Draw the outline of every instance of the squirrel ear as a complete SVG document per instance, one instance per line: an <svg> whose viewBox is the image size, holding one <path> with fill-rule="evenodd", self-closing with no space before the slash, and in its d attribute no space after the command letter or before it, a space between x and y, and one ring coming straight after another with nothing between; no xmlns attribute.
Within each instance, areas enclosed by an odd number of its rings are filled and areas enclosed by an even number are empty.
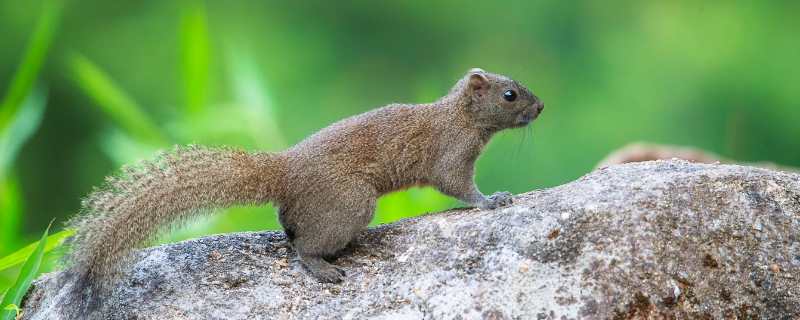
<svg viewBox="0 0 800 320"><path fill-rule="evenodd" d="M467 86L467 93L471 96L475 98L479 98L479 99L484 97L488 91L488 83L486 78L483 74L479 73L471 73Z"/></svg>
<svg viewBox="0 0 800 320"><path fill-rule="evenodd" d="M469 74L480 73L485 73L485 71L479 68L474 68L468 71Z"/></svg>

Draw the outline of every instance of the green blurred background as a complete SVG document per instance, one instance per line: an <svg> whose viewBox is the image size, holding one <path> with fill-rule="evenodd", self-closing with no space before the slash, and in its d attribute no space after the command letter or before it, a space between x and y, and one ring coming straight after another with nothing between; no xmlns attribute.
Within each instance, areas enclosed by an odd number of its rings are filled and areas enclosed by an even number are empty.
<svg viewBox="0 0 800 320"><path fill-rule="evenodd" d="M38 239L50 220L57 217L53 233L79 209L80 200L121 165L152 157L155 150L178 144L235 145L250 150L280 151L334 121L393 102L419 103L432 101L443 95L473 66L518 79L545 102L547 108L531 129L498 133L477 164L477 184L485 194L504 189L516 193L560 185L582 176L611 151L633 141L695 146L741 161L768 161L800 167L800 1L515 1L491 3L484 1L97 1L4 1L0 2L0 93L5 94L0 115L0 156L0 257ZM273 208L234 208L230 213L196 223L161 240L174 241L203 234L278 228ZM415 189L382 198L374 224L464 205L428 189ZM13 270L0 274L0 288L10 276Z"/></svg>

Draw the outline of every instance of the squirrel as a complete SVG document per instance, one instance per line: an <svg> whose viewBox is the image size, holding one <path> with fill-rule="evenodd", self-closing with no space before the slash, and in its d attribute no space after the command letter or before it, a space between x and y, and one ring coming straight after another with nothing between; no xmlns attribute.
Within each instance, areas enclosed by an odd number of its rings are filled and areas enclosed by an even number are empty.
<svg viewBox="0 0 800 320"><path fill-rule="evenodd" d="M483 195L474 183L474 164L491 137L501 130L526 126L538 117L545 105L520 83L512 79L475 68L461 78L448 94L433 103L423 104L392 104L341 120L311 135L293 147L278 153L247 152L231 147L176 147L171 152L160 151L155 160L124 167L119 175L108 177L104 186L92 192L82 203L82 212L68 222L68 227L77 230L63 245L70 251L63 259L67 266L65 279L71 282L64 304L85 316L97 308L120 269L130 258L126 253L151 241L161 233L196 216L210 214L215 209L238 205L262 205L271 201L278 209L278 219L291 245L308 273L321 282L342 282L345 272L327 262L348 244L372 220L377 199L383 195L414 186L431 186L442 193L481 209L491 209L512 204L511 193L497 192L490 196Z"/></svg>

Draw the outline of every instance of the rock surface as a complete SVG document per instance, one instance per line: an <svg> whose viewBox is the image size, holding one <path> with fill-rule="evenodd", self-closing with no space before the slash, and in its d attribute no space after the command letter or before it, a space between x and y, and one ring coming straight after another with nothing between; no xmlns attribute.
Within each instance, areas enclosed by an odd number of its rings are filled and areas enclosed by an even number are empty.
<svg viewBox="0 0 800 320"><path fill-rule="evenodd" d="M345 269L348 276L343 284L318 284L305 274L281 232L268 231L208 236L137 251L138 263L130 266L111 297L106 300L104 319L615 319L799 319L800 311L800 175L732 165L707 165L678 160L664 160L614 166L597 170L569 184L519 195L511 206L490 211L458 209L411 218L365 230L335 264ZM38 278L24 302L26 319L59 319L54 303L59 300L58 271Z"/></svg>

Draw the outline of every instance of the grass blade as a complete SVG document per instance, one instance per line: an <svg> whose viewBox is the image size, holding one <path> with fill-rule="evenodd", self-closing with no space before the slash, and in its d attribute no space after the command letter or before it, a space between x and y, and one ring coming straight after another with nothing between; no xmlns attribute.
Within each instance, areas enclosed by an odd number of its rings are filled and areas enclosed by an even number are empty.
<svg viewBox="0 0 800 320"><path fill-rule="evenodd" d="M19 306L23 296L29 287L35 276L39 268L45 249L50 225L48 226L35 250L33 252L23 265L18 278L14 285L10 288L6 292L0 304L4 308L11 304ZM16 311L3 309L4 310L0 310L0 320L13 320L16 315Z"/></svg>
<svg viewBox="0 0 800 320"><path fill-rule="evenodd" d="M43 10L40 16L30 41L24 54L23 59L12 80L9 89L0 105L0 132L4 131L21 107L24 99L31 89L45 59L56 30L57 24L61 14L62 3L60 0L46 1Z"/></svg>
<svg viewBox="0 0 800 320"><path fill-rule="evenodd" d="M196 114L202 110L205 104L205 100L209 66L209 37L206 26L205 8L201 2L193 1L187 3L183 9L181 20L181 63L187 110L189 115Z"/></svg>
<svg viewBox="0 0 800 320"><path fill-rule="evenodd" d="M18 264L24 261L34 250L40 243L37 241L11 254L0 259L0 271ZM68 237L75 233L75 229L67 229L47 237L47 243L44 252L48 252L58 245Z"/></svg>
<svg viewBox="0 0 800 320"><path fill-rule="evenodd" d="M95 100L100 108L120 127L129 135L135 139L149 144L161 146L166 144L167 140L162 132L142 109L129 95L119 88L103 70L85 57L74 52L69 58L69 69L74 80L91 97Z"/></svg>

